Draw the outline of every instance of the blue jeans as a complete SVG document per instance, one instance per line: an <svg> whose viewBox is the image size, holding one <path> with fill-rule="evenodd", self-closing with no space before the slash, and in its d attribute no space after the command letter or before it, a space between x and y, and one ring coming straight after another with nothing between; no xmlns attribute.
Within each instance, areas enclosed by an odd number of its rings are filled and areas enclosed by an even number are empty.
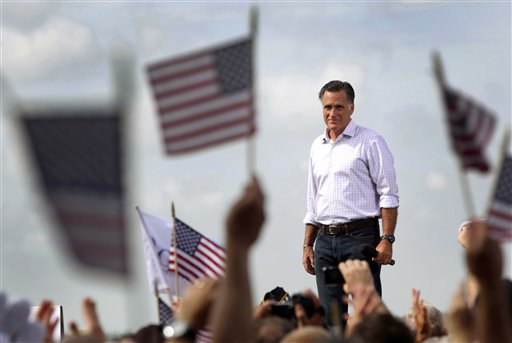
<svg viewBox="0 0 512 343"><path fill-rule="evenodd" d="M322 267L333 266L337 267L339 263L349 259L354 259L367 260L370 266L377 292L382 296L382 290L380 276L380 264L374 262L367 258L358 251L361 244L369 244L376 247L380 240L380 236L379 225L355 230L348 233L343 233L334 235L319 231L314 247L315 271L319 298L326 313L326 323L328 327L335 325L333 309L337 307L339 321L346 325L342 319L342 314L348 312L348 305L342 302L342 298L345 294L342 284L330 286L326 286L324 273L322 271Z"/></svg>

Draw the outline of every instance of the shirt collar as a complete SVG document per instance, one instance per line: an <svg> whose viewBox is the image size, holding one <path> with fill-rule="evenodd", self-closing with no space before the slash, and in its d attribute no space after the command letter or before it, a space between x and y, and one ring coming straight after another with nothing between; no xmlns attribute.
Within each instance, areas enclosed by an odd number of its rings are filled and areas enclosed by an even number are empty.
<svg viewBox="0 0 512 343"><path fill-rule="evenodd" d="M339 140L341 136L353 137L356 133L357 127L358 127L353 120L350 120L349 124L347 126L340 136L336 139ZM326 128L324 135L323 142L325 143L330 142L330 138L328 135L327 129Z"/></svg>

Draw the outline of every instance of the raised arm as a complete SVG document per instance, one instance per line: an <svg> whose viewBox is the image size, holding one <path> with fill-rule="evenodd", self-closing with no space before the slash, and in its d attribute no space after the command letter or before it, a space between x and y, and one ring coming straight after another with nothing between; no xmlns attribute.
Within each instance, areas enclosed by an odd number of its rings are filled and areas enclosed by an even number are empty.
<svg viewBox="0 0 512 343"><path fill-rule="evenodd" d="M221 288L214 315L214 342L225 343L249 342L254 341L252 330L252 301L249 274L249 264L248 257L250 249L259 236L265 218L264 209L264 195L255 176L247 187L242 195L232 207L228 215L226 223L227 235L227 266L225 278Z"/></svg>

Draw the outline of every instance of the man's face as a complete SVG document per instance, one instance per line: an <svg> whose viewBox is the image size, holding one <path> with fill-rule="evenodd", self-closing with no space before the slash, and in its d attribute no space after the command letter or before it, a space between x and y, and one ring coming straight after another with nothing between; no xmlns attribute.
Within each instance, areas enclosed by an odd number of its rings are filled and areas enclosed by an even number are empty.
<svg viewBox="0 0 512 343"><path fill-rule="evenodd" d="M336 137L340 135L346 127L350 121L350 118L354 110L354 104L349 102L347 95L345 91L339 91L337 92L325 92L321 100L322 104L324 121L329 131L329 134L333 139L332 134Z"/></svg>

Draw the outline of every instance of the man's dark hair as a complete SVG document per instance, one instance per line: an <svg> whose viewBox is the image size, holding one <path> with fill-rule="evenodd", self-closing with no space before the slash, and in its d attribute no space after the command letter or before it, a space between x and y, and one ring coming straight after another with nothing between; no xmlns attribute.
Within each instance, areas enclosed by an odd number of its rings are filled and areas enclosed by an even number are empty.
<svg viewBox="0 0 512 343"><path fill-rule="evenodd" d="M336 80L332 80L334 81L330 81L324 85L321 89L319 93L319 99L322 100L322 98L325 92L334 92L345 91L350 102L350 103L354 103L355 95L354 89L353 88L349 82L347 82Z"/></svg>
<svg viewBox="0 0 512 343"><path fill-rule="evenodd" d="M282 338L295 329L294 325L291 320L286 319L279 317L271 316L260 319L253 322L254 334L256 338L256 343L276 343L280 342Z"/></svg>
<svg viewBox="0 0 512 343"><path fill-rule="evenodd" d="M357 342L374 343L414 343L414 337L405 323L399 319L389 314L378 314L375 313L365 316L363 320L356 324L352 331L351 339Z"/></svg>

